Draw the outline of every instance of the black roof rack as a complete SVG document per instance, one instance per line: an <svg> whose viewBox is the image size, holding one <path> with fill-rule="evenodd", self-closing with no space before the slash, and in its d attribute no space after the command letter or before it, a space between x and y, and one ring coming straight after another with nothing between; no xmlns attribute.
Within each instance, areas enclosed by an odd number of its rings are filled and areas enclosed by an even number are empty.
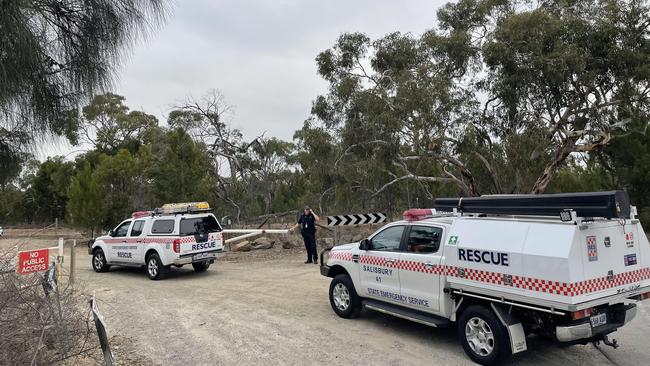
<svg viewBox="0 0 650 366"><path fill-rule="evenodd" d="M622 191L608 191L604 192L589 192L533 195L533 194L491 195L477 197L451 198L439 198L435 200L434 206L436 210L449 211L456 209L460 212L509 215L540 216L559 216L561 211L572 210L580 217L622 218L626 219L630 218L631 210L628 193Z"/></svg>

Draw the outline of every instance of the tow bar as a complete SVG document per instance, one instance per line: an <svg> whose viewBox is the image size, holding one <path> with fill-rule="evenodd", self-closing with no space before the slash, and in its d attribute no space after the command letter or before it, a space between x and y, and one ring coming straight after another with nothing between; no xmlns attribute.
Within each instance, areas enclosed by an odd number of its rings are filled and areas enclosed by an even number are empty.
<svg viewBox="0 0 650 366"><path fill-rule="evenodd" d="M612 339L612 341L609 340L607 336L608 335L605 335L601 337L601 339L595 341L592 343L596 346L598 346L601 340L605 345L615 348L613 349L615 349L619 347L619 345L616 339Z"/></svg>

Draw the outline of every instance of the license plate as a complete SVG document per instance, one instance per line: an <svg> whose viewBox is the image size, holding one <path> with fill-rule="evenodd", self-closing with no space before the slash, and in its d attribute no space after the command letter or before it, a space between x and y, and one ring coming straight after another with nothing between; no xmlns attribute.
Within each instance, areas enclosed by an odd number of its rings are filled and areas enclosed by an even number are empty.
<svg viewBox="0 0 650 366"><path fill-rule="evenodd" d="M212 257L212 254L210 253L200 253L193 256L193 260L199 260Z"/></svg>
<svg viewBox="0 0 650 366"><path fill-rule="evenodd" d="M590 320L592 328L599 327L597 326L605 325L607 322L607 318L606 313L602 313L604 314L601 314L590 317Z"/></svg>

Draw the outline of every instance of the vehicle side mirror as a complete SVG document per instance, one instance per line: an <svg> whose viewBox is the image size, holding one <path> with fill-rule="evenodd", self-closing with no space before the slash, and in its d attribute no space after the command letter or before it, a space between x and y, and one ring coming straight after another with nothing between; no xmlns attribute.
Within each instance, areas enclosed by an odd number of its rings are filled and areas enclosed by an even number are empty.
<svg viewBox="0 0 650 366"><path fill-rule="evenodd" d="M108 234L109 236L113 237L115 233L116 232L112 229L111 229Z"/></svg>
<svg viewBox="0 0 650 366"><path fill-rule="evenodd" d="M368 239L364 239L360 241L359 248L361 250L370 250L372 245L371 246L371 241Z"/></svg>

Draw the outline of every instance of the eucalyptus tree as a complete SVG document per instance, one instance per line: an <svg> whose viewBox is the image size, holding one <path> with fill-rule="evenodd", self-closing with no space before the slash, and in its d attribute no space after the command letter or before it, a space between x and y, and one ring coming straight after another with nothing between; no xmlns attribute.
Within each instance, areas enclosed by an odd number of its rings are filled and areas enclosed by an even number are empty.
<svg viewBox="0 0 650 366"><path fill-rule="evenodd" d="M393 33L374 41L359 33L343 34L332 48L321 53L316 59L319 73L329 84L328 93L314 100L312 113L320 124L335 140L343 171L354 172L347 181L348 186L356 186L369 197L380 195L389 197L396 193L395 186L413 180L430 192L451 184L462 194L525 192L542 193L570 156L601 149L615 139L647 124L650 92L650 40L650 10L646 0L609 1L592 0L531 2L516 0L462 0L439 9L437 27L417 37L407 34Z"/></svg>
<svg viewBox="0 0 650 366"><path fill-rule="evenodd" d="M0 161L14 160L14 151L26 149L34 144L34 140L53 135L65 135L74 141L76 137L76 126L68 113L76 110L81 103L110 83L127 49L146 36L160 25L168 12L167 0L25 0L17 1L5 0L0 2Z"/></svg>

